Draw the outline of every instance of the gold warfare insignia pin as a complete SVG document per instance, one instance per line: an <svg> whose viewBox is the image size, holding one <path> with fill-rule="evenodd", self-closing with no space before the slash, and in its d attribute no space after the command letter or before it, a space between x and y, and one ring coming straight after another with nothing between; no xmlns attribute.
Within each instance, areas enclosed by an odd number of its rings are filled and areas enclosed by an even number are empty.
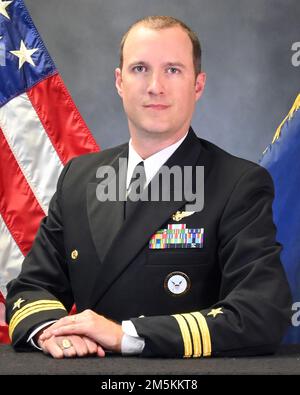
<svg viewBox="0 0 300 395"><path fill-rule="evenodd" d="M211 316L210 315L214 317L214 319L217 315L222 314L224 314L222 310L222 307L215 309L211 309L211 310L207 315L207 316Z"/></svg>
<svg viewBox="0 0 300 395"><path fill-rule="evenodd" d="M71 253L71 257L74 261L75 260L78 258L79 254L77 250L76 249L72 251Z"/></svg>
<svg viewBox="0 0 300 395"><path fill-rule="evenodd" d="M26 301L21 298L19 298L14 304L13 309L11 310L15 310L17 308L19 309L20 308L22 303Z"/></svg>
<svg viewBox="0 0 300 395"><path fill-rule="evenodd" d="M195 213L195 211L177 211L176 213L172 215L172 219L177 222L182 220L182 219L191 215Z"/></svg>
<svg viewBox="0 0 300 395"><path fill-rule="evenodd" d="M167 275L164 281L164 286L165 290L173 296L180 296L186 294L189 290L191 286L191 281L187 274L184 273L179 271L175 271L177 272L172 272Z"/></svg>

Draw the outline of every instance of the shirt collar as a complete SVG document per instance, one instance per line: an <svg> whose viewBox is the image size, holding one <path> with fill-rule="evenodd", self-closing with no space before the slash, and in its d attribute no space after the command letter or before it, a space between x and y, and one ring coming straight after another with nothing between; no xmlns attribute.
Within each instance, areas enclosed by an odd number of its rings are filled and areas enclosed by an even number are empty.
<svg viewBox="0 0 300 395"><path fill-rule="evenodd" d="M146 185L148 185L154 176L158 171L163 164L168 160L175 151L181 144L187 136L188 131L182 138L175 143L161 150L147 158L148 159L143 160L133 147L131 139L130 138L129 144L128 163L126 183L126 189L128 189L132 176L134 170L137 164L143 161L146 175Z"/></svg>

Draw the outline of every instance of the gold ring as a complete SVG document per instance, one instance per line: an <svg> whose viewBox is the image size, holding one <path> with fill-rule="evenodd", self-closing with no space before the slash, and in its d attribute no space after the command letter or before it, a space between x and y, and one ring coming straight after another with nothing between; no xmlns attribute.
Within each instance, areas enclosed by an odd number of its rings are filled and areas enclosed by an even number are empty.
<svg viewBox="0 0 300 395"><path fill-rule="evenodd" d="M62 342L62 347L63 351L65 349L71 348L73 346L70 340L68 339L63 339Z"/></svg>

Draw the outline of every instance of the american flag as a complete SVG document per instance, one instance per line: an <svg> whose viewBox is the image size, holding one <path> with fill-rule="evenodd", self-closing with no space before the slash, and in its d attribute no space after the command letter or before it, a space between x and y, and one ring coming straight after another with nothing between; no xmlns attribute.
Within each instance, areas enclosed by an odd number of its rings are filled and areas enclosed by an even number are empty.
<svg viewBox="0 0 300 395"><path fill-rule="evenodd" d="M24 257L30 249L41 220L47 213L49 202L54 193L59 174L67 161L76 156L89 152L97 152L99 148L72 100L22 0L0 1L0 342L7 341L4 323L4 300L7 282L18 275Z"/></svg>

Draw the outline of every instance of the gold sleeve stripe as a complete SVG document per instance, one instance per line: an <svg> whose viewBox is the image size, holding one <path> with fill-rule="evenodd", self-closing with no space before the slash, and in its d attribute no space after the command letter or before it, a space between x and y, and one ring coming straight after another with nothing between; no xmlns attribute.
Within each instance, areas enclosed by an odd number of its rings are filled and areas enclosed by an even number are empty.
<svg viewBox="0 0 300 395"><path fill-rule="evenodd" d="M204 357L211 356L211 351L212 353L211 346L211 342L209 329L205 318L200 312L194 312L192 313L191 313L196 319L198 323L201 333L202 337L203 349L203 355Z"/></svg>
<svg viewBox="0 0 300 395"><path fill-rule="evenodd" d="M50 306L44 305L46 306L42 306L39 308L33 309L22 316L18 316L20 317L11 324L10 322L9 329L9 336L12 340L13 333L17 325L23 320L29 316L36 313L44 311L56 310L58 309L65 310L65 308L60 306Z"/></svg>
<svg viewBox="0 0 300 395"><path fill-rule="evenodd" d="M24 314L27 310L33 309L37 307L46 305L51 306L59 306L64 308L64 307L59 301L55 300L37 300L39 301L32 302L25 305L22 308L18 309L12 317L10 321L11 324L14 320L18 319L19 316Z"/></svg>
<svg viewBox="0 0 300 395"><path fill-rule="evenodd" d="M66 309L60 304L41 304L43 305L39 305L28 308L17 315L14 315L13 319L10 322L10 326L14 325L17 321L19 322L30 315L35 313L41 309L42 309L42 311L46 310L48 307L50 310L57 309Z"/></svg>
<svg viewBox="0 0 300 395"><path fill-rule="evenodd" d="M51 300L40 300L26 305L15 313L11 319L10 321L9 328L9 335L11 339L13 334L13 333L17 325L24 319L33 314L43 311L59 309L66 310L65 308L60 302Z"/></svg>
<svg viewBox="0 0 300 395"><path fill-rule="evenodd" d="M16 318L14 315L14 320L10 321L9 328L9 335L11 339L14 331L18 324L23 320L29 316L43 311L58 310L56 309L66 310L62 304L58 303L56 305L52 304L45 304L28 309L21 314L19 314Z"/></svg>
<svg viewBox="0 0 300 395"><path fill-rule="evenodd" d="M193 358L197 358L201 357L202 353L201 337L198 325L197 324L195 317L190 314L182 314L182 315L186 320L187 321L192 335L193 345Z"/></svg>
<svg viewBox="0 0 300 395"><path fill-rule="evenodd" d="M180 314L177 314L172 316L176 319L180 329L184 345L184 358L190 358L192 355L192 345L190 333L188 327L188 326L185 320Z"/></svg>

